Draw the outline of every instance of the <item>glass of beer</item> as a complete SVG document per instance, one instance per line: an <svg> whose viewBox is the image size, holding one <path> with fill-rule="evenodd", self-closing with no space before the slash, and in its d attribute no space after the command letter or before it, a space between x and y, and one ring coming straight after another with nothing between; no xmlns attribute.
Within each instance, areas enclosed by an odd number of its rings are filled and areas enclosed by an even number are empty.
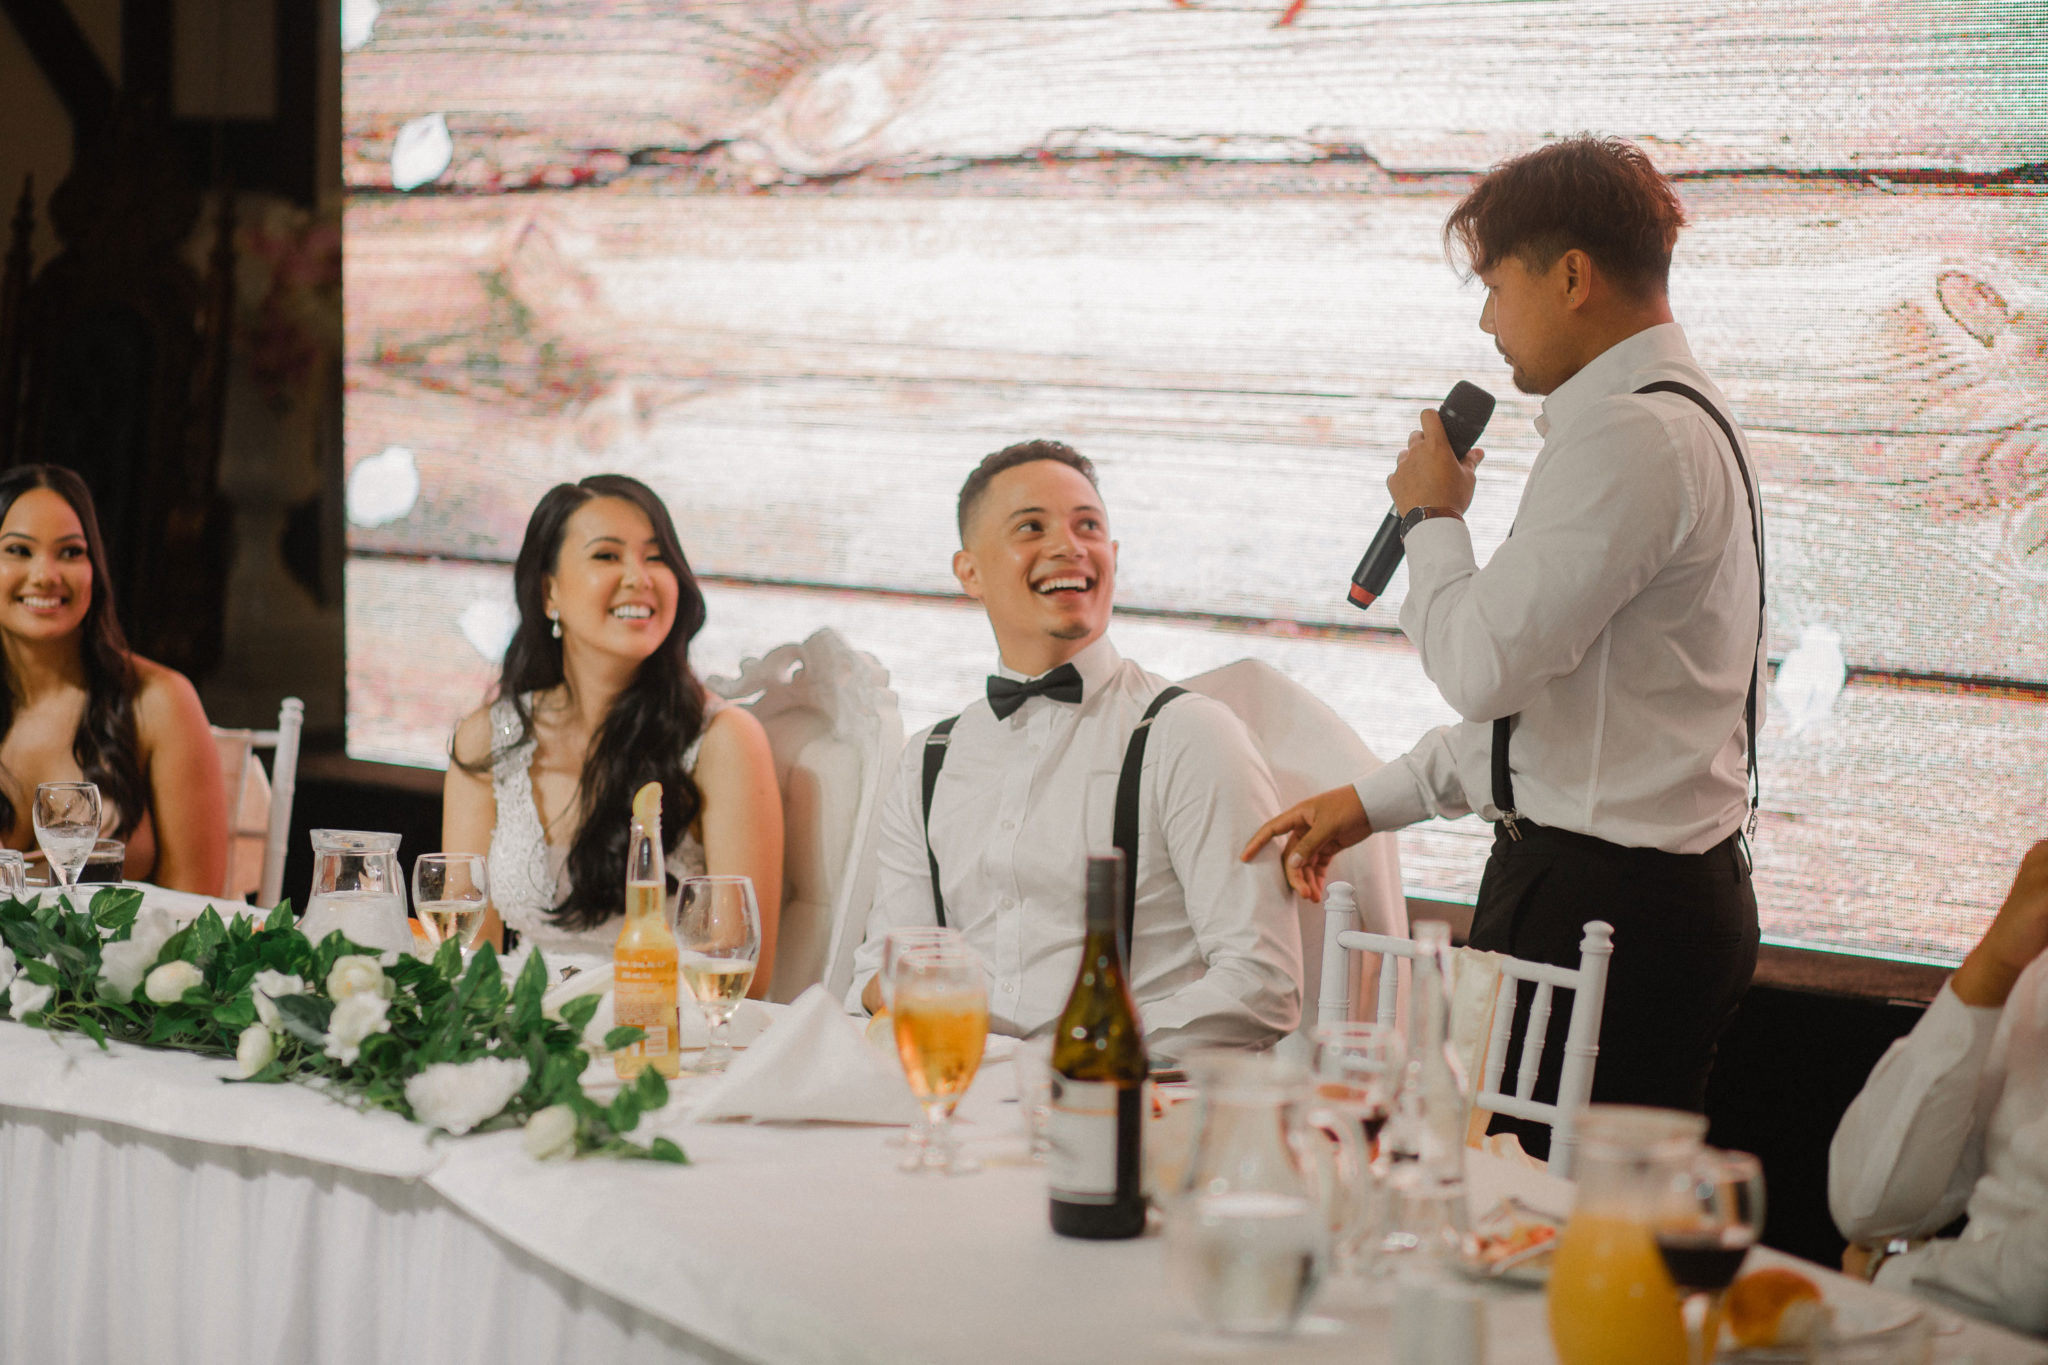
<svg viewBox="0 0 2048 1365"><path fill-rule="evenodd" d="M697 1002L709 1028L710 1040L696 1070L702 1073L722 1072L731 1062L730 1020L751 985L761 945L761 928L755 890L749 876L715 875L682 878L677 898L676 929L680 978Z"/></svg>
<svg viewBox="0 0 2048 1365"><path fill-rule="evenodd" d="M487 858L479 853L423 853L415 863L412 881L415 910L432 946L451 940L457 943L466 965L483 928L489 904Z"/></svg>
<svg viewBox="0 0 2048 1365"><path fill-rule="evenodd" d="M988 1033L987 985L980 955L963 944L931 944L906 949L897 956L891 990L894 1038L910 1089L924 1110L929 1135L921 1151L914 1149L901 1168L910 1171L929 1169L945 1174L967 1174L979 1169L979 1164L959 1155L951 1124L953 1112L977 1073Z"/></svg>

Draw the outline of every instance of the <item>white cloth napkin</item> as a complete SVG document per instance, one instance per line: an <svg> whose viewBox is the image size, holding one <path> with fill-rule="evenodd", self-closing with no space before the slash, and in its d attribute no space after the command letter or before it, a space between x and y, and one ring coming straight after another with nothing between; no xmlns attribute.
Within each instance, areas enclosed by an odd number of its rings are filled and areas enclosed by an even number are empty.
<svg viewBox="0 0 2048 1365"><path fill-rule="evenodd" d="M867 1045L859 1026L820 985L804 992L783 1017L698 1097L690 1110L692 1119L744 1118L759 1121L826 1121L893 1125L913 1122L919 1110L893 1057Z"/></svg>

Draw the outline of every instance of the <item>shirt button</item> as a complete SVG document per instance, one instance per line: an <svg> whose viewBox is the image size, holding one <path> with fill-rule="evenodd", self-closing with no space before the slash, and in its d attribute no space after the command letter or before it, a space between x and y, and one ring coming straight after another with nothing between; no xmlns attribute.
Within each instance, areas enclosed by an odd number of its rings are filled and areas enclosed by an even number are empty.
<svg viewBox="0 0 2048 1365"><path fill-rule="evenodd" d="M1014 908L1015 902L1013 898L1008 897L1004 897L1001 902L1002 908L1007 909Z"/></svg>
<svg viewBox="0 0 2048 1365"><path fill-rule="evenodd" d="M1005 982L1002 987L1004 994L1013 994L1015 988L1013 983L1009 982Z"/></svg>
<svg viewBox="0 0 2048 1365"><path fill-rule="evenodd" d="M1014 830L1017 823L1013 820L1006 820L1002 822L1001 828L1005 830Z"/></svg>

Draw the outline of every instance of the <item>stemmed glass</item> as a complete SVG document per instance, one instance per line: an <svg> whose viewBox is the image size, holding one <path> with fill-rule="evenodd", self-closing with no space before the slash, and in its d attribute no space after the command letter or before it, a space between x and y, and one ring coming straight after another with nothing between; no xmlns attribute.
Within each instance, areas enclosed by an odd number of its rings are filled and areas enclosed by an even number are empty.
<svg viewBox="0 0 2048 1365"><path fill-rule="evenodd" d="M897 1050L910 1088L925 1112L928 1129L921 1160L904 1162L904 1170L932 1169L948 1175L969 1174L979 1169L979 1163L959 1156L951 1124L953 1111L972 1083L984 1051L988 1028L987 986L981 957L963 943L940 943L901 949L894 965L892 1015Z"/></svg>
<svg viewBox="0 0 2048 1365"><path fill-rule="evenodd" d="M33 802L32 819L37 841L60 885L67 890L74 886L99 837L102 805L98 786L89 782L54 782L38 784Z"/></svg>
<svg viewBox="0 0 2048 1365"><path fill-rule="evenodd" d="M1322 1107L1359 1123L1369 1162L1377 1158L1380 1133L1391 1113L1405 1064L1406 1047L1398 1031L1389 1026L1363 1021L1335 1021L1319 1025L1313 1033L1315 1081ZM1357 1268L1361 1246L1379 1226L1383 1199L1373 1178L1360 1181L1368 1204L1357 1211L1354 1235L1345 1237L1338 1249L1340 1265L1348 1270Z"/></svg>
<svg viewBox="0 0 2048 1365"><path fill-rule="evenodd" d="M484 924L489 903L487 860L484 855L471 853L430 853L421 855L415 863L412 885L415 908L433 946L451 939L457 943L466 968Z"/></svg>
<svg viewBox="0 0 2048 1365"><path fill-rule="evenodd" d="M1673 1182L1654 1218L1653 1235L1663 1262L1682 1294L1705 1296L1706 1305L1699 1333L1696 1358L1700 1365L1713 1361L1719 1341L1721 1300L1762 1231L1764 1215L1764 1179L1758 1158L1746 1153L1704 1148Z"/></svg>
<svg viewBox="0 0 2048 1365"><path fill-rule="evenodd" d="M729 1022L752 982L760 949L761 931L756 894L750 878L735 874L683 878L677 898L676 934L681 978L699 1005L710 1031L710 1041L696 1069L701 1073L721 1072L729 1065L733 1055L729 1040Z"/></svg>
<svg viewBox="0 0 2048 1365"><path fill-rule="evenodd" d="M885 934L880 969L876 977L885 1012L890 1013L893 1028L894 977L897 961L903 952L913 947L959 943L964 941L956 928L935 926L893 928ZM921 1106L914 1127L887 1140L886 1145L907 1146L911 1149L904 1162L904 1169L914 1169L922 1163L924 1145L928 1135L928 1124Z"/></svg>

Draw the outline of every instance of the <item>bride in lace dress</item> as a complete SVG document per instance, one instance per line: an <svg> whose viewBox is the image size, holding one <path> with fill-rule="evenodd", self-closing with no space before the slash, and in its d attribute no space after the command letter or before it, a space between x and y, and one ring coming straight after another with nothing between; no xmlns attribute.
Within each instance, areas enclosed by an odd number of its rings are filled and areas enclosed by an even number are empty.
<svg viewBox="0 0 2048 1365"><path fill-rule="evenodd" d="M502 945L504 927L545 952L609 956L620 927L631 795L647 780L663 785L663 831L670 874L741 873L754 879L762 917L761 956L751 993L765 994L774 963L782 855L781 809L766 735L750 713L708 695L689 667L687 649L704 622L704 603L663 503L646 485L623 475L599 475L549 490L530 518L513 576L521 623L507 649L495 699L456 728L444 793L444 849L488 853L494 911L484 935Z"/></svg>

